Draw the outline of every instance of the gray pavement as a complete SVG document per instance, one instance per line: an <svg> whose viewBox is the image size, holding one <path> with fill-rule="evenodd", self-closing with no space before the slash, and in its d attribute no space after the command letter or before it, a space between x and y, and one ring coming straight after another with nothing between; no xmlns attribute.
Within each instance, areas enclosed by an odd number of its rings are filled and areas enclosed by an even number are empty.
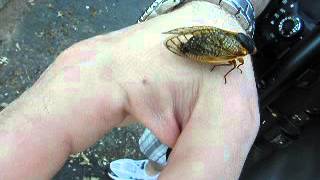
<svg viewBox="0 0 320 180"><path fill-rule="evenodd" d="M41 0L0 0L0 111L32 85L39 76L53 61L58 54L75 42L100 34L116 30L136 23L136 21L146 7L151 4L152 0ZM116 128L93 146L84 152L69 158L64 166L53 179L108 179L106 172L109 162L116 159L126 157L139 159L144 158L137 146L138 139L143 130L142 125L132 125L126 128Z"/></svg>

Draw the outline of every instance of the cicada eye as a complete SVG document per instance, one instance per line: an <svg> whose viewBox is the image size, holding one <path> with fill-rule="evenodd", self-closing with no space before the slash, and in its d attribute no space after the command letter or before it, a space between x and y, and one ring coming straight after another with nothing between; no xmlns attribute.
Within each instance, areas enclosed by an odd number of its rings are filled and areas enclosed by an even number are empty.
<svg viewBox="0 0 320 180"><path fill-rule="evenodd" d="M253 39L246 35L242 33L238 33L236 37L237 41L239 41L243 47L247 49L250 55L251 54L255 54L257 50L254 42Z"/></svg>

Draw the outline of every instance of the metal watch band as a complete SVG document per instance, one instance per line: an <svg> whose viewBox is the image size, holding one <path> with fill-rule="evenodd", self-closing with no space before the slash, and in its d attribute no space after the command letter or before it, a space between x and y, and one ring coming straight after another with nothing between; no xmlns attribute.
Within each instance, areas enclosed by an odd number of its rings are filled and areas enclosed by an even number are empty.
<svg viewBox="0 0 320 180"><path fill-rule="evenodd" d="M139 17L138 23L140 23L157 16L168 12L177 6L185 2L187 0L154 0L154 2L148 7L140 18Z"/></svg>
<svg viewBox="0 0 320 180"><path fill-rule="evenodd" d="M203 0L210 2L219 6L226 11L232 15L238 20L240 24L251 37L253 37L255 28L255 14L253 6L250 0ZM146 20L157 16L158 15L165 13L169 11L175 7L183 3L192 1L194 0L155 0L152 4L144 13L137 22L142 22Z"/></svg>
<svg viewBox="0 0 320 180"><path fill-rule="evenodd" d="M253 37L255 28L255 13L254 8L250 0L206 0L213 3L219 6L223 9L228 12L232 15L236 17L240 24L251 37Z"/></svg>

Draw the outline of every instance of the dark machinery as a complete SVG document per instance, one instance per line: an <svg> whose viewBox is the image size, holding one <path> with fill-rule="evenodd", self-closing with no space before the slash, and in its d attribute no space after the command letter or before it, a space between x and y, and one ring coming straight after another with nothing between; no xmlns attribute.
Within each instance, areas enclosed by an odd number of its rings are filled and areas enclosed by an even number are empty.
<svg viewBox="0 0 320 180"><path fill-rule="evenodd" d="M248 173L248 169L252 168L255 164L268 158L277 151L283 151L300 139L308 128L313 128L318 125L320 114L320 10L320 1L302 0L273 0L257 20L257 27L255 35L255 40L259 51L253 59L259 96L261 119L260 131L254 145L251 150L246 163L245 168L242 174L242 179L256 179ZM280 179L278 178L269 178L265 177L265 179Z"/></svg>

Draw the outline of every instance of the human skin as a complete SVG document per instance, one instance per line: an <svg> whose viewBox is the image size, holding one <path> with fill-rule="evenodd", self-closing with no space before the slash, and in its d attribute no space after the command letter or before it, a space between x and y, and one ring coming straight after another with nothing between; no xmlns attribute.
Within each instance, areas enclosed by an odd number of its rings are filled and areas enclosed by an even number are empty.
<svg viewBox="0 0 320 180"><path fill-rule="evenodd" d="M224 84L224 75L231 67L218 67L210 73L211 65L199 64L173 54L164 47L163 42L167 36L161 33L175 28L194 25L210 25L238 32L244 32L236 20L216 6L206 2L191 2L173 12L127 28L111 33L94 37L77 43L60 54L34 85L0 113L0 179L50 179L63 165L69 155L86 149L114 127L119 126L133 118L136 119L154 132L161 141L173 148L168 165L161 173L160 179L234 179L238 178L245 159L257 133L259 122L257 95L250 56L246 56L242 74L236 70L227 77L228 83Z"/></svg>

